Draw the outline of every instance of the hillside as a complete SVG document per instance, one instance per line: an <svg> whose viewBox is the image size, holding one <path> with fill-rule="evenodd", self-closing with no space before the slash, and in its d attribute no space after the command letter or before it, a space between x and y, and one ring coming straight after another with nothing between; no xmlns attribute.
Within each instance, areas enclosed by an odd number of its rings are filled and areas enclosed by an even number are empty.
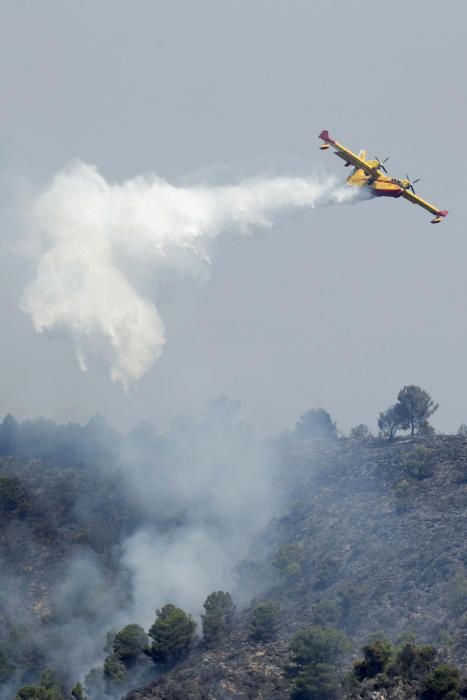
<svg viewBox="0 0 467 700"><path fill-rule="evenodd" d="M276 514L252 541L246 558L236 563L236 583L231 590L237 609L231 631L221 634L213 644L195 640L188 655L172 664L154 664L144 657L116 684L120 666L115 666L105 683L88 689L89 700L118 699L125 695L127 700L219 698L288 698L292 681L284 671L294 636L300 628L338 629L348 641L334 672L343 679L371 639L385 637L397 646L403 640L435 646L439 662L450 662L466 674L467 584L466 571L467 439L457 436L403 438L392 442L370 438L310 440L291 432L275 441L269 477L279 498ZM126 540L150 524L153 533L166 533L170 542L189 527L198 528L201 516L222 527L222 511L208 510L200 489L197 508L190 514L186 501L167 501L170 490L163 491L164 459L171 465L194 452L192 447L215 427L219 444L236 445L238 436L227 419L228 429L210 421L194 434L192 425L181 453L179 433L172 452L167 439L149 450L155 456L156 490L150 490L152 509L137 500L123 468L85 464L61 466L44 460L6 457L0 459L0 552L3 587L1 603L0 670L2 700L9 700L22 682L36 682L46 665L55 667L67 689L92 667L102 663L105 633L116 625L128 624L134 592L122 555ZM424 677L391 678L389 691L379 676L344 686L336 697L357 700L375 698L424 698ZM279 615L274 634L268 641L251 638L251 611L265 599L278 606ZM248 498L253 507L259 482L253 478ZM216 469L222 454L213 450L211 436L209 455ZM240 453L236 448L226 464L231 468ZM133 444L133 480L137 463ZM195 495L191 486L186 495L191 501ZM67 691L52 698L69 698ZM161 567L156 555L154 572Z"/></svg>
<svg viewBox="0 0 467 700"><path fill-rule="evenodd" d="M53 466L36 459L0 458L0 555L2 590L0 598L0 696L8 700L11 687L16 688L21 681L33 679L50 663L52 653L58 666L66 666L66 662L58 657L67 647L64 642L79 621L81 631L98 627L99 615L106 612L105 597L112 601L107 590L116 577L118 564L115 557L115 548L123 537L137 522L136 510L124 499L118 476L104 476L91 469Z"/></svg>
<svg viewBox="0 0 467 700"><path fill-rule="evenodd" d="M248 585L263 589L261 595L281 605L281 625L277 640L267 644L254 643L248 636L247 611L238 617L233 635L214 649L197 648L189 658L146 688L129 694L127 700L202 698L287 698L290 687L283 674L289 642L295 630L314 624L332 625L342 629L352 642L342 666L344 670L360 655L360 647L373 635L383 634L394 641L413 635L417 641L435 645L442 660L453 662L467 671L465 637L467 598L465 573L467 561L465 513L467 502L467 440L459 437L408 438L395 442L339 440L335 443L288 444L283 450L281 480L286 497L282 516L271 522L251 550L250 559L241 563L238 577L249 576ZM418 697L412 685L402 686L394 697ZM373 697L371 687L361 697Z"/></svg>

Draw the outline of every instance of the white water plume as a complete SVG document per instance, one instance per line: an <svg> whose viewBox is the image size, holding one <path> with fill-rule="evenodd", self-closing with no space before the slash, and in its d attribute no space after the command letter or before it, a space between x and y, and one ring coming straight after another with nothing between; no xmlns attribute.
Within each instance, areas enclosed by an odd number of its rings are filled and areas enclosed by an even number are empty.
<svg viewBox="0 0 467 700"><path fill-rule="evenodd" d="M237 185L176 187L156 176L135 178L119 184L110 183L92 166L77 161L55 177L45 191L36 198L31 207L31 228L36 251L35 276L24 291L21 306L31 317L37 331L64 331L72 337L81 368L85 371L88 354L97 354L109 364L112 378L126 388L144 375L161 353L165 342L164 325L154 300L146 297L137 281L149 264L153 275L165 268L196 275L209 261L210 241L224 232L235 229L243 235L255 227L271 227L275 216L284 210L354 202L362 198L360 189L336 185L335 177L265 177L246 180Z"/></svg>

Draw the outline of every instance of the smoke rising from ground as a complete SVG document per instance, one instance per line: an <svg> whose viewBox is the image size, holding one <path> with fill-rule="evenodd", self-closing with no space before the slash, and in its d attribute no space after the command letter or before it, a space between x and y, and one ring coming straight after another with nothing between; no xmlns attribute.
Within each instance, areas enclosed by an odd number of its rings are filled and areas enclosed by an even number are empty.
<svg viewBox="0 0 467 700"><path fill-rule="evenodd" d="M88 355L96 355L110 367L111 377L125 388L142 377L161 354L165 341L164 323L155 302L144 290L147 273L155 279L165 270L187 275L199 275L210 262L211 241L231 229L245 235L255 228L269 228L280 212L293 209L355 202L365 196L359 189L337 186L335 177L266 177L247 180L235 185L177 187L156 176L138 177L119 184L109 183L96 168L77 161L55 177L45 191L33 201L30 211L30 227L36 252L34 258L35 275L24 291L21 306L31 317L37 331L65 332L72 337L81 369L86 371Z"/></svg>
<svg viewBox="0 0 467 700"><path fill-rule="evenodd" d="M154 621L156 609L169 602L182 607L199 619L205 597L214 590L230 590L239 605L250 596L244 577L237 579L234 565L247 556L252 540L278 511L280 498L276 486L276 468L270 444L258 439L242 417L240 403L223 396L210 402L199 418L178 417L164 433L149 424L140 424L127 435L114 432L102 418L94 418L86 427L69 426L64 430L48 421L18 423L11 417L0 425L0 444L12 454L43 456L46 465L56 454L56 466L43 466L36 471L34 459L24 477L23 497L27 523L12 521L10 537L13 550L29 548L24 562L34 561L34 576L42 584L35 594L19 593L13 584L7 602L17 600L22 619L15 615L15 623L21 622L43 657L31 675L12 680L14 688L0 689L0 700L10 700L13 691L30 679L34 682L47 665L61 673L70 685L103 662L106 632L119 630L128 623L140 623L147 631ZM59 532L61 555L53 556L54 535ZM157 671L149 660L144 667L153 676ZM42 524L54 513L49 532ZM102 700L102 692L88 694L94 700ZM6 574L2 573L2 584L6 591ZM46 483L46 495L37 492ZM81 466L63 468L75 462Z"/></svg>
<svg viewBox="0 0 467 700"><path fill-rule="evenodd" d="M211 590L223 589L232 590L235 583L233 568L240 558L245 557L253 537L277 511L278 499L274 478L274 461L268 447L256 438L242 420L238 402L223 397L211 402L201 420L176 422L163 438L158 456L151 450L138 457L130 445L125 459L132 465L126 476L127 493L131 494L144 518L145 525L123 542L121 564L129 574L133 595L133 618L142 624L150 624L155 600L159 606L171 601L195 614L199 614L203 600Z"/></svg>

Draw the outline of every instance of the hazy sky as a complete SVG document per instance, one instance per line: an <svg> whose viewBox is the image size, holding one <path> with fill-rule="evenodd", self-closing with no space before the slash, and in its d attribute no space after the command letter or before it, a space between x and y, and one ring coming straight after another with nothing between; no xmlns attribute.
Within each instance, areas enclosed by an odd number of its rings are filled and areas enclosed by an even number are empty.
<svg viewBox="0 0 467 700"><path fill-rule="evenodd" d="M307 408L324 405L344 430L362 421L374 428L378 412L388 406L405 383L421 384L441 404L434 425L449 432L467 419L467 239L465 225L467 10L466 0L418 0L389 7L383 3L310 0L82 1L0 2L1 178L0 311L3 329L0 345L0 415L10 411L20 418L42 415L58 420L84 420L99 411L114 424L123 428L143 419L163 425L175 414L198 412L209 399L222 393L241 400L246 414L261 431L272 432L291 425ZM389 156L392 174L422 178L416 193L451 211L447 222L431 227L428 213L403 201L371 201L352 206L309 210L282 219L272 231L250 238L227 237L216 243L211 281L203 283L187 280L166 290L161 306L169 338L162 357L128 395L109 380L106 368L93 362L87 375L80 373L69 338L38 335L19 307L21 292L33 273L16 250L24 232L17 216L18 206L74 157L96 164L108 180L120 180L152 171L171 180L196 182L198 177L238 178L239 174L332 172L347 176L340 160L318 150L317 135L323 128L354 150L367 146L370 155Z"/></svg>

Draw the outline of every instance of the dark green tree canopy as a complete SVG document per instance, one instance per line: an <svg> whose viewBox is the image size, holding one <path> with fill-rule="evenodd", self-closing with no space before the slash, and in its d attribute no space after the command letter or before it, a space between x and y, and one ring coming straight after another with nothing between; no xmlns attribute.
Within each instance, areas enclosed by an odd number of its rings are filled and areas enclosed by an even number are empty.
<svg viewBox="0 0 467 700"><path fill-rule="evenodd" d="M181 609L172 604L168 604L156 612L156 620L149 631L149 636L153 639L149 652L148 652L155 663L170 663L175 661L182 657L189 649L195 639L196 629L196 624L191 615L186 613Z"/></svg>
<svg viewBox="0 0 467 700"><path fill-rule="evenodd" d="M398 430L411 430L411 436L417 432L424 435L429 435L434 432L429 423L429 419L434 412L438 409L438 404L434 403L430 396L426 391L415 385L407 385L400 390L397 399L397 403L379 414L378 425L381 432L390 440L394 438Z"/></svg>
<svg viewBox="0 0 467 700"><path fill-rule="evenodd" d="M112 684L115 685L123 684L127 678L127 671L125 666L115 653L105 658L103 672L104 678Z"/></svg>
<svg viewBox="0 0 467 700"><path fill-rule="evenodd" d="M15 697L15 700L50 700L50 694L48 690L43 688L39 686L30 686L25 686L19 690Z"/></svg>
<svg viewBox="0 0 467 700"><path fill-rule="evenodd" d="M418 646L412 642L407 642L400 647L393 647L389 641L383 638L374 640L363 647L364 658L356 662L353 667L353 675L359 681L376 677L384 673L389 678L402 678L409 681L424 679L432 668L436 659L436 651L431 645Z"/></svg>
<svg viewBox="0 0 467 700"><path fill-rule="evenodd" d="M341 700L342 696L340 684L337 679L337 675L336 667L331 664L318 663L310 667L305 667L298 671L294 678L291 696L292 700Z"/></svg>
<svg viewBox="0 0 467 700"><path fill-rule="evenodd" d="M345 637L339 631L332 628L327 628L319 626L313 626L309 628L300 630L295 634L290 647L292 663L303 666L313 663L326 663L336 661L347 648L347 642Z"/></svg>
<svg viewBox="0 0 467 700"><path fill-rule="evenodd" d="M215 641L224 634L231 631L235 609L230 593L221 591L210 593L203 605L205 612L202 616L203 639L209 643Z"/></svg>
<svg viewBox="0 0 467 700"><path fill-rule="evenodd" d="M278 605L270 601L264 601L251 610L249 623L250 633L253 639L263 641L267 641L275 637L278 627L280 611Z"/></svg>
<svg viewBox="0 0 467 700"><path fill-rule="evenodd" d="M408 680L421 679L430 671L436 658L436 652L433 646L427 645L417 647L414 643L409 642L399 649L394 660L387 670L388 675L393 676L398 676Z"/></svg>
<svg viewBox="0 0 467 700"><path fill-rule="evenodd" d="M366 678L372 678L378 674L383 672L393 655L393 650L390 642L385 639L377 639L363 647L364 659L355 663L353 671L355 677L360 681Z"/></svg>
<svg viewBox="0 0 467 700"><path fill-rule="evenodd" d="M295 432L299 437L311 440L322 438L332 439L337 437L337 432L336 425L333 421L329 413L323 408L311 408L299 418L295 427Z"/></svg>
<svg viewBox="0 0 467 700"><path fill-rule="evenodd" d="M399 404L395 404L379 414L378 423L378 427L383 435L388 438L389 441L393 440L398 430L404 427L404 418Z"/></svg>
<svg viewBox="0 0 467 700"><path fill-rule="evenodd" d="M38 685L25 685L16 693L15 700L65 700L65 691L62 683L57 673L51 668L46 668L42 675Z"/></svg>
<svg viewBox="0 0 467 700"><path fill-rule="evenodd" d="M405 429L410 428L412 435L422 426L427 423L432 414L438 409L439 405L434 403L430 396L426 391L415 385L409 385L402 388L397 397L401 416L404 422L402 427Z"/></svg>
<svg viewBox="0 0 467 700"><path fill-rule="evenodd" d="M441 664L435 668L433 672L429 674L425 681L425 690L423 696L424 700L442 700L445 698L454 698L458 695L456 691L460 688L460 676L459 672L455 667L448 664Z"/></svg>
<svg viewBox="0 0 467 700"><path fill-rule="evenodd" d="M325 409L321 408L311 409L305 412L299 419L296 425L295 431L298 437L306 439L333 439L337 437L337 431L336 426L328 412Z"/></svg>
<svg viewBox="0 0 467 700"><path fill-rule="evenodd" d="M291 697L295 700L338 700L341 696L341 692L336 663L348 645L346 638L336 629L314 626L309 628L300 630L295 634L290 647L290 661L286 668L286 673L292 680L292 692Z"/></svg>
<svg viewBox="0 0 467 700"><path fill-rule="evenodd" d="M52 669L46 669L42 674L41 679L38 685L31 685L25 686L19 690L14 700L65 700L65 692L56 672Z"/></svg>
<svg viewBox="0 0 467 700"><path fill-rule="evenodd" d="M129 624L117 633L113 640L112 646L114 654L125 664L131 663L139 656L143 653L146 648L148 643L148 639L147 635L142 627L136 624Z"/></svg>

